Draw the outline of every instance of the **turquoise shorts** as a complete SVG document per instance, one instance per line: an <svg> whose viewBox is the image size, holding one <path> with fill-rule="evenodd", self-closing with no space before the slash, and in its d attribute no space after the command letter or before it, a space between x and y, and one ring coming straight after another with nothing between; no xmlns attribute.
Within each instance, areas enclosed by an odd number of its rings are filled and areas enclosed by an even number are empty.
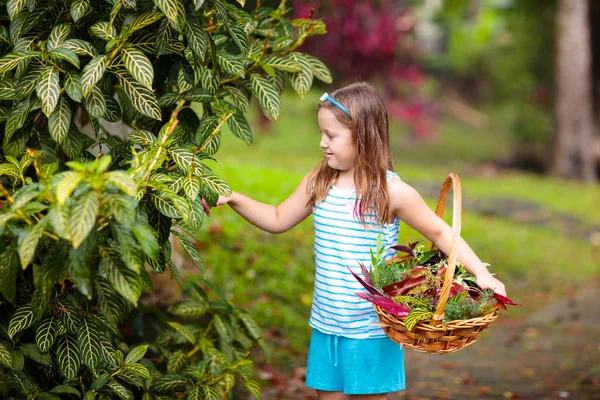
<svg viewBox="0 0 600 400"><path fill-rule="evenodd" d="M388 338L355 339L325 334L313 328L308 358L306 381L306 386L323 391L340 391L347 395L391 393L405 389L404 350L397 344Z"/></svg>

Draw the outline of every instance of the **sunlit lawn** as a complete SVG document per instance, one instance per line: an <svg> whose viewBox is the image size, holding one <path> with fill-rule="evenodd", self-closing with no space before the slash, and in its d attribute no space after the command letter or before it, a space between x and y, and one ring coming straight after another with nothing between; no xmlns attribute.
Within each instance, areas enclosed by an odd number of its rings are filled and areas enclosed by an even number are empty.
<svg viewBox="0 0 600 400"><path fill-rule="evenodd" d="M311 217L289 232L279 235L271 235L256 229L228 208L213 209L213 215L205 224L205 234L199 245L208 271L208 276L226 291L235 304L249 308L263 329L277 328L289 342L289 348L273 350L273 360L281 365L306 352L309 335L308 318L313 286L314 264L312 250L313 230ZM492 178L483 178L478 172L478 166L485 160L503 158L510 150L510 144L502 130L488 129L482 132L456 121L447 120L442 125L439 141L411 143L405 131L396 122L392 126L392 139L396 170L405 181L441 183L449 171L458 172L462 178L464 195L469 197L502 196L541 203L546 208L567 213L596 222L600 221L600 188L565 182L529 174L511 172ZM600 248L580 239L564 236L554 231L511 222L503 218L480 215L464 208L462 223L462 235L483 260L492 264L492 268L505 283L511 296L526 306L521 309L512 309L509 316L516 317L531 312L531 307L539 306L539 299L562 293L566 286L579 284L598 274L597 260L600 255ZM275 204L283 200L292 192L303 176L320 159L319 136L315 115L318 96L314 93L299 101L294 94L285 93L282 105L281 117L268 132L255 132L255 143L251 148L228 133L223 135L221 148L216 158L220 161L213 165L216 173L224 177L233 189L264 202ZM407 226L402 226L400 242L423 238ZM425 198L433 208L435 199Z"/></svg>

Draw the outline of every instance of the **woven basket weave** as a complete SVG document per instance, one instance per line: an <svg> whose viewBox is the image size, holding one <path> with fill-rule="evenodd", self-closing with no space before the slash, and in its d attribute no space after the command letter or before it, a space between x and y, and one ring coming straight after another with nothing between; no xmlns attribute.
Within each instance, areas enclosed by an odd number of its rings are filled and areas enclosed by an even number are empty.
<svg viewBox="0 0 600 400"><path fill-rule="evenodd" d="M466 320L455 320L443 325L445 309L449 296L456 265L461 225L462 197L460 180L457 174L451 172L445 180L440 191L436 212L439 217L443 217L447 194L453 185L453 214L452 225L453 233L446 274L435 313L432 319L420 321L409 332L404 323L404 318L395 316L387 312L376 305L374 306L383 329L387 336L397 343L417 351L434 354L444 354L454 352L472 344L478 339L481 332L489 326L498 316L499 312L495 311L480 317Z"/></svg>

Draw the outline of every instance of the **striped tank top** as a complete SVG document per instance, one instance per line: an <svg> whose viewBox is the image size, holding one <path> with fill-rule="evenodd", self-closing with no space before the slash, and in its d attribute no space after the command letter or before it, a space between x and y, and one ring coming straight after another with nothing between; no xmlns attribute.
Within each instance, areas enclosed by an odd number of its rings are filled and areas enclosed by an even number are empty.
<svg viewBox="0 0 600 400"><path fill-rule="evenodd" d="M340 189L332 185L324 201L313 208L315 235L314 253L316 265L315 287L309 323L311 327L328 334L358 339L385 337L385 334L380 326L372 304L356 296L355 292L367 292L353 276L347 267L362 277L360 262L369 268L371 264L370 248L375 251L378 234L382 233L382 242L388 253L386 257L390 258L396 253L391 247L397 245L399 232L399 221L397 217L391 224L367 224L365 228L354 216L354 206L356 199L355 189ZM387 171L387 180L398 176L395 172Z"/></svg>

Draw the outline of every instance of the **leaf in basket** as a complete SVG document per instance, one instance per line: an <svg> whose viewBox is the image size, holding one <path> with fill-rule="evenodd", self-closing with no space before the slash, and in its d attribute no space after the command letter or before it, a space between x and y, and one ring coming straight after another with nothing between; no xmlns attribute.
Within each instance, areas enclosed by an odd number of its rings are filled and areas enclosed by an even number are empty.
<svg viewBox="0 0 600 400"><path fill-rule="evenodd" d="M366 282L358 275L352 271L349 267L347 267L348 269L352 274L367 291L372 294L380 295L386 298L385 294L378 289L373 286L373 285Z"/></svg>
<svg viewBox="0 0 600 400"><path fill-rule="evenodd" d="M414 247L405 246L401 246L399 245L397 246L393 246L392 249L406 253L413 257L415 256L414 252L413 251ZM416 246L416 243L415 244Z"/></svg>
<svg viewBox="0 0 600 400"><path fill-rule="evenodd" d="M450 297L448 301L448 304L453 303L459 304L460 303L469 295L469 292L466 290L464 290L459 293Z"/></svg>
<svg viewBox="0 0 600 400"><path fill-rule="evenodd" d="M415 325L419 322L425 320L431 319L433 316L432 312L424 308L413 308L410 312L406 317L404 321L406 328L410 331L412 331Z"/></svg>
<svg viewBox="0 0 600 400"><path fill-rule="evenodd" d="M423 253L419 258L418 262L420 263L418 264L424 264L428 261L433 257L439 254L439 250L436 250L438 249Z"/></svg>
<svg viewBox="0 0 600 400"><path fill-rule="evenodd" d="M394 303L392 300L384 296L377 294L370 294L362 292L356 292L355 294L359 297L372 303L378 306L382 309L391 314L395 316L402 317L409 315L410 309L403 305Z"/></svg>
<svg viewBox="0 0 600 400"><path fill-rule="evenodd" d="M398 282L393 283L383 288L383 290L388 296L392 297L399 296L403 295L412 289L418 286L426 279L425 275L417 277L410 277Z"/></svg>
<svg viewBox="0 0 600 400"><path fill-rule="evenodd" d="M459 283L455 281L453 281L451 285L450 293L450 297L453 297L462 292L466 291L467 289Z"/></svg>
<svg viewBox="0 0 600 400"><path fill-rule="evenodd" d="M423 266L419 265L421 266L416 266L411 269L411 276L414 277L418 277L424 275L426 275L429 271L429 269L427 267Z"/></svg>
<svg viewBox="0 0 600 400"><path fill-rule="evenodd" d="M504 296L497 293L494 293L494 296L499 303L502 303L502 305L508 305L519 306L523 306L520 304L514 303L513 301Z"/></svg>
<svg viewBox="0 0 600 400"><path fill-rule="evenodd" d="M371 285L373 284L371 276L368 270L364 264L363 263L359 263L361 267L362 272L366 283Z"/></svg>

